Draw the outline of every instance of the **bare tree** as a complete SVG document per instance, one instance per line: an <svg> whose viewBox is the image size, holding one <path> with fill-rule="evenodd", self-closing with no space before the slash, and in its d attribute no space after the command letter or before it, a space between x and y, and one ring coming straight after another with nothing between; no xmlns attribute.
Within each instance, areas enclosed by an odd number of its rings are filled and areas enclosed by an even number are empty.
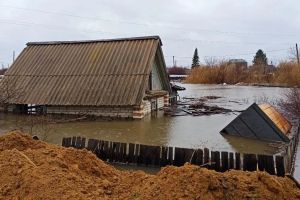
<svg viewBox="0 0 300 200"><path fill-rule="evenodd" d="M206 57L204 58L205 64L206 66L211 67L215 66L219 63L222 62L217 59L218 58L212 57Z"/></svg>
<svg viewBox="0 0 300 200"><path fill-rule="evenodd" d="M297 61L297 57L296 48L292 47L290 48L288 54L289 52L289 58L287 58L291 61L290 62L296 63Z"/></svg>
<svg viewBox="0 0 300 200"><path fill-rule="evenodd" d="M300 118L300 88L291 88L287 90L288 91L284 94L284 98L280 100L278 104L279 106L285 114L293 118L298 119Z"/></svg>
<svg viewBox="0 0 300 200"><path fill-rule="evenodd" d="M13 103L11 102L15 102L22 97L22 89L19 87L17 87L16 81L11 78L13 77L5 76L4 78L0 80L0 107L5 111L7 111L9 104Z"/></svg>

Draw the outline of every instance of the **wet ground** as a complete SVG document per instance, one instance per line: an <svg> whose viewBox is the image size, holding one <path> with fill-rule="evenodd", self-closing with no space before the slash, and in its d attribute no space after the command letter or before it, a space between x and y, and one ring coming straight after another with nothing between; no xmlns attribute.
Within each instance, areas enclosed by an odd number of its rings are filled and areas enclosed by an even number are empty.
<svg viewBox="0 0 300 200"><path fill-rule="evenodd" d="M94 121L74 122L54 124L48 124L41 122L35 122L34 118L0 114L0 134L9 130L21 128L25 131L37 135L44 140L51 143L60 144L63 137L78 136L115 141L137 143L155 145L164 145L193 148L201 148L206 147L212 150L234 151L241 152L256 153L273 154L277 149L264 142L234 137L228 137L224 138L219 132L223 128L240 113L235 113L219 114L207 116L184 116L172 117L164 116L163 112L158 112L148 116L141 120L105 121ZM210 85L182 84L187 90L179 92L181 99L188 97L193 97L197 98L205 96L218 96L222 98L212 99L207 102L210 105L215 105L234 110L244 110L254 102L260 103L265 102L276 102L282 95L286 88L267 87Z"/></svg>

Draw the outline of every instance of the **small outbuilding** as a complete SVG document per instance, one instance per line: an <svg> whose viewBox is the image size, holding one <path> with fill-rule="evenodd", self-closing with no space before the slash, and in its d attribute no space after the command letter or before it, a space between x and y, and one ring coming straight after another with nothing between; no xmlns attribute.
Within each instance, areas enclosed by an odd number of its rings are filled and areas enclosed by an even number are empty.
<svg viewBox="0 0 300 200"><path fill-rule="evenodd" d="M84 114L108 117L129 118L142 118L153 110L157 110L168 105L172 99L177 97L172 91L166 70L166 66L162 50L162 43L159 36L142 37L100 40L82 41L30 42L5 74L6 82L13 83L14 89L20 93L17 98L11 98L9 101L10 105L10 111L21 112L26 112L31 108L44 113L59 114Z"/></svg>
<svg viewBox="0 0 300 200"><path fill-rule="evenodd" d="M242 137L261 140L270 141L289 142L290 140L288 136L292 126L288 120L278 112L275 108L268 104L264 104L258 105L255 103L248 108L244 111L225 127L221 132L222 134Z"/></svg>

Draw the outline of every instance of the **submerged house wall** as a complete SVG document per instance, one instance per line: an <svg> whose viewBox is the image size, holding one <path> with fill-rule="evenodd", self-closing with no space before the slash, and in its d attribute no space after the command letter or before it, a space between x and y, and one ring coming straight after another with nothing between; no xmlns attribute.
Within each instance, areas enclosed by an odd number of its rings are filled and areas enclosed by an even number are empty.
<svg viewBox="0 0 300 200"><path fill-rule="evenodd" d="M142 105L138 107L135 108L133 112L133 118L136 119L140 119L142 118L153 111L156 111L161 109L169 105L169 96L168 94L163 96L155 98L154 98L147 100L143 100Z"/></svg>
<svg viewBox="0 0 300 200"><path fill-rule="evenodd" d="M133 116L133 107L98 107L78 106L47 106L47 113L52 114L61 114L80 115L91 115L104 117L123 118L132 118Z"/></svg>

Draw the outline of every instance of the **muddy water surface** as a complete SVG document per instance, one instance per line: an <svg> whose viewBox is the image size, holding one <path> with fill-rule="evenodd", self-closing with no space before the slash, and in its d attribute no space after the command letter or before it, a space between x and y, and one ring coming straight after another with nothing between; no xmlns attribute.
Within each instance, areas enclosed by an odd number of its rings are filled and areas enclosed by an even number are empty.
<svg viewBox="0 0 300 200"><path fill-rule="evenodd" d="M232 151L258 153L273 153L277 150L268 144L269 143L234 137L224 137L218 132L223 128L240 113L221 114L195 117L191 116L184 116L172 117L164 116L162 111L148 116L141 120L109 121L99 121L81 122L63 123L47 125L42 123L31 125L29 117L23 117L11 115L0 115L0 134L10 130L22 127L24 131L38 135L43 139L50 143L61 144L62 137L79 136L90 138L96 138L106 140L156 145L164 145L193 148L202 147L206 147L215 150ZM235 110L244 110L254 102L261 103L266 101L270 102L274 102L281 98L285 88L267 87L237 86L183 84L179 84L187 89L179 93L182 100L187 97L219 96L220 98L208 101L212 105L216 105Z"/></svg>
<svg viewBox="0 0 300 200"><path fill-rule="evenodd" d="M17 117L13 115L1 115L0 124L0 131L2 132L21 127L26 131L39 135L47 141L56 144L61 144L62 137L75 136L83 136L83 137L124 142L132 142L155 145L166 145L182 147L207 147L212 149L233 151L252 152L267 152L273 150L264 145L266 143L231 137L225 138L218 132L223 128L240 113L221 114L206 116L198 116L200 117L188 116L168 117L163 115L163 111L148 116L141 120L109 121L99 121L81 122L61 123L53 125L37 124L31 125L31 120L26 117ZM208 101L208 103L236 110L244 110L254 102L260 102L265 100L274 101L278 99L285 89L281 88L250 87L246 86L231 86L209 85L182 84L187 90L180 92L180 98L189 97L218 96L222 98Z"/></svg>

